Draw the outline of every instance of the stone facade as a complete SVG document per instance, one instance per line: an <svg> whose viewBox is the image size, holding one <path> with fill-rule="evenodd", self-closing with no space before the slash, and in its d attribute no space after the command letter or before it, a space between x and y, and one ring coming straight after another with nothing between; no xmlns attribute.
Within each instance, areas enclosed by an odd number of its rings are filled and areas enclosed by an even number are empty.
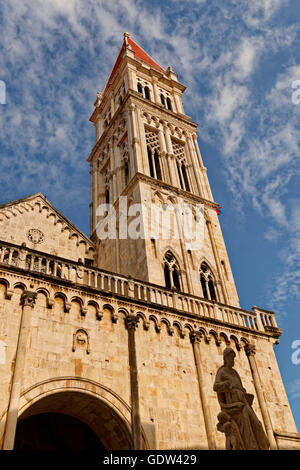
<svg viewBox="0 0 300 470"><path fill-rule="evenodd" d="M90 427L106 449L224 449L224 436L216 428L219 405L213 386L216 372L221 365L223 349L228 345L236 351L236 366L246 390L254 395L253 409L263 425L273 448L300 448L300 437L297 432L273 349L281 333L273 313L256 307L249 311L241 309L213 199L196 138L196 125L184 113L181 96L185 88L171 69L164 71L125 34L124 42L115 66L103 93L98 94L92 119L96 127L97 142L89 158L92 178L91 239L79 231L40 194L0 206L0 441L2 449L13 449L16 438L19 449L23 444L18 439L18 421L24 423L40 413L62 413L77 418ZM188 250L181 239L109 239L100 241L97 237L97 206L109 200L118 209L121 197L126 195L131 205L137 203L164 205L202 204L204 208L204 243L195 250ZM177 263L178 277L173 287L165 287L164 257L170 251ZM200 283L201 268L204 279Z"/></svg>

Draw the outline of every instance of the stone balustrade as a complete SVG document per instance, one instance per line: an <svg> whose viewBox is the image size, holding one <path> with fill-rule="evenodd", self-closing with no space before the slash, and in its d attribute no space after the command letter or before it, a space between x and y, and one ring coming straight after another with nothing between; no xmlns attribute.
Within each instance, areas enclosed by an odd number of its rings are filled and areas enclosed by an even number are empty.
<svg viewBox="0 0 300 470"><path fill-rule="evenodd" d="M153 306L157 305L205 318L220 321L226 324L231 324L254 330L267 332L278 335L282 332L277 326L274 313L254 306L252 312L199 297L154 285L109 272L78 262L67 260L4 242L0 242L0 266L9 265L26 271L56 278L72 283L84 285L101 291L108 292L147 303Z"/></svg>

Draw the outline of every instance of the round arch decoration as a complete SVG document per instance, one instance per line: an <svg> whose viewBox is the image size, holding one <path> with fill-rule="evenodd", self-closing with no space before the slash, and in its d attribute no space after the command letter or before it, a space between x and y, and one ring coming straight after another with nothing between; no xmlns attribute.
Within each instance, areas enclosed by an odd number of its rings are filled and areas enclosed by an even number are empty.
<svg viewBox="0 0 300 470"><path fill-rule="evenodd" d="M20 398L18 420L27 418L39 413L50 412L60 412L76 417L81 420L91 428L97 435L107 450L129 450L133 449L131 427L131 408L120 396L107 387L101 384L91 380L78 377L58 377L40 382L26 389L22 394ZM150 449L143 428L142 433L143 448ZM0 428L3 432L7 409L1 416ZM73 396L75 405L72 404L72 412L65 407ZM83 406L86 402L88 412L85 416L85 407ZM103 421L104 417L106 419L107 429ZM110 428L110 434L106 431Z"/></svg>

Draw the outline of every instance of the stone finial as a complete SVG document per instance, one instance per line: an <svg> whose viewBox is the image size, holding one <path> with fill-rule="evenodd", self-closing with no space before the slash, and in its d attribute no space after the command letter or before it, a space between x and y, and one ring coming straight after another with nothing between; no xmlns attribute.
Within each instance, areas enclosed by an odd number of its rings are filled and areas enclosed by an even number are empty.
<svg viewBox="0 0 300 470"><path fill-rule="evenodd" d="M95 108L96 107L99 107L102 100L103 94L102 92L98 91L97 94L96 99L94 103Z"/></svg>
<svg viewBox="0 0 300 470"><path fill-rule="evenodd" d="M130 38L130 34L128 32L124 32L124 38Z"/></svg>

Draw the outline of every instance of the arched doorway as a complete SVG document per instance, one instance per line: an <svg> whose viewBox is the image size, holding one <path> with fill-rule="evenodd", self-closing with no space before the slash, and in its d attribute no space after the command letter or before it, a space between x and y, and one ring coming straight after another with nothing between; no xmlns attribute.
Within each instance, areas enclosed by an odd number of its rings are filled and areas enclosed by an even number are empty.
<svg viewBox="0 0 300 470"><path fill-rule="evenodd" d="M16 432L15 449L44 449L63 450L67 449L82 450L98 450L102 449L113 450L132 450L132 441L128 425L112 407L99 398L80 391L58 391L45 396L37 400L23 412L19 418Z"/></svg>
<svg viewBox="0 0 300 470"><path fill-rule="evenodd" d="M104 446L95 433L91 428L77 418L59 413L41 413L23 419L18 422L14 449L17 450L103 450Z"/></svg>

